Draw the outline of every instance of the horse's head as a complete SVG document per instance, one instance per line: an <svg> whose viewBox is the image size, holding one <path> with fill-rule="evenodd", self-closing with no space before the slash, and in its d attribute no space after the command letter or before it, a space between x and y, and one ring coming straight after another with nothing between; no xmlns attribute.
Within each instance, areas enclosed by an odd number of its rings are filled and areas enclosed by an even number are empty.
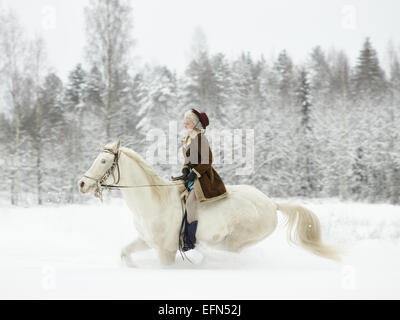
<svg viewBox="0 0 400 320"><path fill-rule="evenodd" d="M82 178L78 182L79 191L82 193L87 193L92 190L98 188L101 183L107 184L116 182L112 180L114 176L114 170L117 165L118 167L118 161L120 144L120 140L103 146L102 152L99 154L91 166ZM119 175L117 179L119 180Z"/></svg>

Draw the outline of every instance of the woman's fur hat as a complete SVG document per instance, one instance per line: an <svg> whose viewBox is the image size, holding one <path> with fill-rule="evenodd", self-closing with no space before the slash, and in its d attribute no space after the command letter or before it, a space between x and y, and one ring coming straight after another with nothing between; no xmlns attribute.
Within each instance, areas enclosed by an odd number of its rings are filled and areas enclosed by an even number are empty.
<svg viewBox="0 0 400 320"><path fill-rule="evenodd" d="M184 119L188 118L192 121L196 128L199 121L200 122L204 130L209 124L209 120L207 115L205 114L207 113L201 113L194 109L192 109L185 112Z"/></svg>

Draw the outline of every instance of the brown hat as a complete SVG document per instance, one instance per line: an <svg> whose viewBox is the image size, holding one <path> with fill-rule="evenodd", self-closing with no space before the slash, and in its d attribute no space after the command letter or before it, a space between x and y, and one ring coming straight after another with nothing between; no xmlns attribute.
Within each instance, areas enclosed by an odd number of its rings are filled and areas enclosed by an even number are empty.
<svg viewBox="0 0 400 320"><path fill-rule="evenodd" d="M196 113L196 115L200 121L204 129L209 125L209 120L207 114L203 112L201 113L194 109L191 109L191 110L195 115Z"/></svg>

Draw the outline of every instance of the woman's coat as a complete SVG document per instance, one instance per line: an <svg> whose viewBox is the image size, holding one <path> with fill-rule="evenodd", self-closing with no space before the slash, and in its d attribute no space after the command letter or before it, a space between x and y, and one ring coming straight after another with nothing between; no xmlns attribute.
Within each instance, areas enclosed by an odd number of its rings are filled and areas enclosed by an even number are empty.
<svg viewBox="0 0 400 320"><path fill-rule="evenodd" d="M212 166L212 153L207 139L204 134L199 131L193 130L190 135L186 136L182 141L183 147L183 153L185 160L184 165L181 170L182 174L185 167L192 169L196 173L197 177L194 181L194 191L197 198L200 202L207 202L217 200L226 197L228 194L224 184L221 178Z"/></svg>

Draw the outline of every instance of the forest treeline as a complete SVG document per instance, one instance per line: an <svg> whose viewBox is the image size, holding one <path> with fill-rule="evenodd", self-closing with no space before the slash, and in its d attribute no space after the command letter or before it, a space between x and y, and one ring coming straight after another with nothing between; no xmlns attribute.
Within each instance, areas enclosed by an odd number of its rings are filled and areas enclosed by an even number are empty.
<svg viewBox="0 0 400 320"><path fill-rule="evenodd" d="M333 49L326 51L318 45L311 49L306 61L296 65L287 51L283 50L274 58L267 61L264 56L256 57L245 51L232 60L223 53L211 53L207 47L205 35L198 29L194 32L191 59L181 74L164 65L135 66L132 61L135 45L134 13L128 0L94 0L85 8L86 34L85 59L71 70L67 80L63 81L48 63L45 43L40 37L28 38L15 12L3 10L0 14L0 159L2 182L0 197L14 205L84 202L86 198L78 193L77 182L99 153L101 145L118 139L144 157L150 142L145 138L150 129L158 128L168 134L170 121L183 122L183 113L191 108L206 112L211 120L207 130L240 129L254 129L254 172L250 175L235 175L235 169L244 163L223 164L219 163L214 166L226 184L252 184L271 197L332 197L360 201L400 203L400 73L399 50L393 46L388 49L389 67L383 68L370 38L361 43L357 61L352 65L345 51ZM153 164L153 168L163 177L179 174L181 165Z"/></svg>

